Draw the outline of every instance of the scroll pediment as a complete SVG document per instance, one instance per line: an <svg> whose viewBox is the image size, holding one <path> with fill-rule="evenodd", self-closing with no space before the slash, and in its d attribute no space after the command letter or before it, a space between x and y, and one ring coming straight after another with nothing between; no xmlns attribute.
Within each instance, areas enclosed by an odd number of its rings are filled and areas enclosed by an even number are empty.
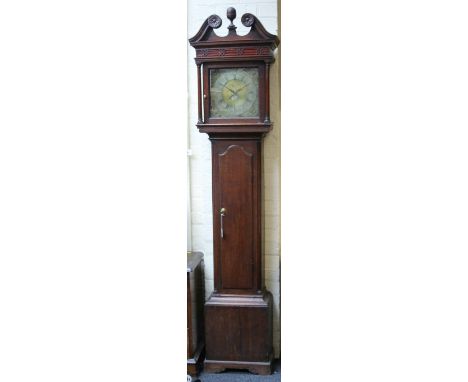
<svg viewBox="0 0 468 382"><path fill-rule="evenodd" d="M242 36L237 34L236 27L233 22L236 16L236 10L232 7L227 10L227 15L231 23L228 27L229 33L225 36L218 36L213 29L218 29L222 24L221 18L217 15L211 15L206 19L197 33L189 41L190 45L196 48L201 47L229 45L258 44L265 44L270 45L273 51L279 44L279 40L277 36L269 33L258 19L257 17L249 13L244 14L241 18L242 24L246 27L250 27L250 32Z"/></svg>

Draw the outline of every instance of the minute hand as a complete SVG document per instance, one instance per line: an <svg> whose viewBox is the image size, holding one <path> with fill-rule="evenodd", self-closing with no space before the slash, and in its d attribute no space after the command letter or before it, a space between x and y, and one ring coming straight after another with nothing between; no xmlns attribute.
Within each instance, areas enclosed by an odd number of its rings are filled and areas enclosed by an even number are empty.
<svg viewBox="0 0 468 382"><path fill-rule="evenodd" d="M235 91L235 93L236 95L239 91L248 86L248 84L245 84L245 85L239 88Z"/></svg>

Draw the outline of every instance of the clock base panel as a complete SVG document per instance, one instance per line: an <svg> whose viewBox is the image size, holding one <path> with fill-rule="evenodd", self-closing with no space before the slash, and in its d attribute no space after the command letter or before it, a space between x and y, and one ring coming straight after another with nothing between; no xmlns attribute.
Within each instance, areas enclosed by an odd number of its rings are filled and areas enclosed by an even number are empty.
<svg viewBox="0 0 468 382"><path fill-rule="evenodd" d="M261 295L232 296L224 295L211 296L205 305L205 334L206 357L204 365L206 372L220 372L227 368L246 369L255 374L271 374L273 360L272 331L272 297L270 292L266 291Z"/></svg>

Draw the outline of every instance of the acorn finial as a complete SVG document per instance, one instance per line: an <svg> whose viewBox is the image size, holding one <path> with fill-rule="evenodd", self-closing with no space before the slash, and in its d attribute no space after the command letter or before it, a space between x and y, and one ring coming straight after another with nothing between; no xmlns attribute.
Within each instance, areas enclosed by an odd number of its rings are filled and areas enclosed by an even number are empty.
<svg viewBox="0 0 468 382"><path fill-rule="evenodd" d="M234 7L229 7L227 10L227 17L230 21L231 22L229 26L228 27L229 30L235 30L236 28L236 27L233 23L233 21L236 17L236 11Z"/></svg>

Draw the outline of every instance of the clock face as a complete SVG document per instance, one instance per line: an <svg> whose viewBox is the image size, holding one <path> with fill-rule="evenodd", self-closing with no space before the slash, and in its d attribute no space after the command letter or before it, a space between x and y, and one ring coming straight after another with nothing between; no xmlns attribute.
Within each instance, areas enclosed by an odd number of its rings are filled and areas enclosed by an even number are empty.
<svg viewBox="0 0 468 382"><path fill-rule="evenodd" d="M259 102L258 95L259 73L257 68L225 68L221 69L210 69L210 116L216 118L254 118L259 117Z"/></svg>

